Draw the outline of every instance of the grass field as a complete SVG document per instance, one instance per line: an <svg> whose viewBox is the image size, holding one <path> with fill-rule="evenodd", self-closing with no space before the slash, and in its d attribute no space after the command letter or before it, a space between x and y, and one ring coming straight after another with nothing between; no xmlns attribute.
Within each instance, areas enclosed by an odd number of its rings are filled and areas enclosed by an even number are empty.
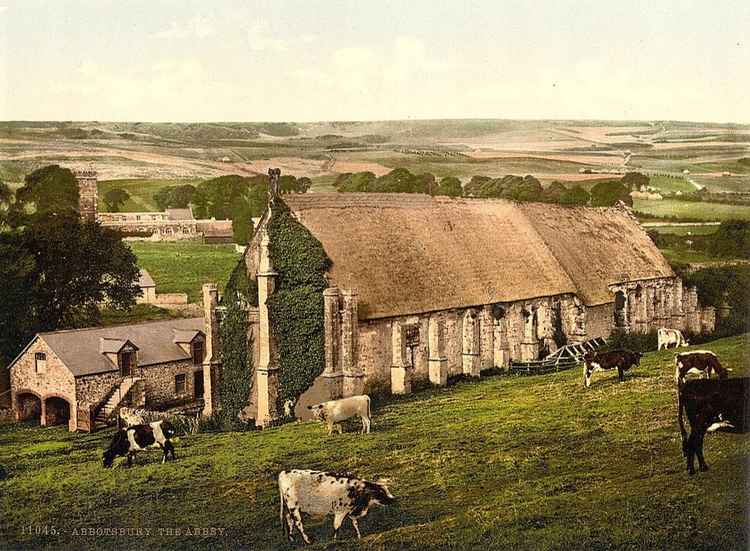
<svg viewBox="0 0 750 551"><path fill-rule="evenodd" d="M733 219L750 220L750 206L721 204L717 203L693 202L664 199L657 201L634 199L633 209L637 212L642 212L661 217L674 217L705 220L710 221L719 221Z"/></svg>
<svg viewBox="0 0 750 551"><path fill-rule="evenodd" d="M99 210L104 212L107 210L103 199L105 194L110 190L116 188L121 188L127 191L131 198L119 209L123 212L141 212L156 211L160 210L152 196L161 188L172 185L178 185L191 184L195 185L201 181L200 179L171 180L169 179L124 179L122 180L108 180L98 182L98 206Z"/></svg>
<svg viewBox="0 0 750 551"><path fill-rule="evenodd" d="M74 436L58 428L0 427L0 460L11 476L0 484L0 512L5 530L4 548L102 549L292 549L281 531L276 476L281 469L310 468L353 472L365 477L388 476L398 504L373 510L360 524L364 538L358 543L347 520L336 549L675 549L747 549L746 460L750 445L746 435L712 433L706 439L706 458L712 470L689 477L685 471L676 419L672 351L647 354L622 384L611 374L596 376L590 389L583 389L579 369L537 377L492 377L373 404L373 434L364 436L351 432L328 438L319 424L295 423L261 432L204 434L182 437L176 445L178 461L161 466L158 453L140 455L133 468L103 469L100 457L112 431ZM715 351L735 376L746 372L747 335L700 345ZM152 535L139 537L76 536L72 530L93 527L151 528ZM306 529L316 542L310 549L334 549L330 519L306 521ZM225 528L224 537L192 537L158 534L157 528ZM25 526L52 526L57 534L27 534Z"/></svg>
<svg viewBox="0 0 750 551"><path fill-rule="evenodd" d="M700 251L691 251L683 249L672 249L666 248L660 250L667 260L672 264L677 263L681 264L700 263L718 262L725 259L721 259Z"/></svg>
<svg viewBox="0 0 750 551"><path fill-rule="evenodd" d="M675 193L679 191L683 193L691 193L696 190L695 186L683 178L677 177L670 177L662 175L649 175L650 185L662 192L671 193Z"/></svg>
<svg viewBox="0 0 750 551"><path fill-rule="evenodd" d="M138 265L150 273L156 284L158 293L186 292L190 302L199 302L201 298L201 288L203 283L214 282L222 289L239 258L232 245L208 245L192 242L130 242L129 245L138 258Z"/></svg>
<svg viewBox="0 0 750 551"><path fill-rule="evenodd" d="M665 225L663 226L647 226L643 228L649 231L654 231L661 233L687 236L688 235L709 235L714 233L718 230L718 226L710 225L711 226L693 225Z"/></svg>

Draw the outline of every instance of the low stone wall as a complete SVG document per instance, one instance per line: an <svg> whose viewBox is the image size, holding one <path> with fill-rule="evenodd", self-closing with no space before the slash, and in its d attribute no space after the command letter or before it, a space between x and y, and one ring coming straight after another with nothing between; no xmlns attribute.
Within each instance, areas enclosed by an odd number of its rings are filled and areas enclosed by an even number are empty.
<svg viewBox="0 0 750 551"><path fill-rule="evenodd" d="M188 303L188 297L186 293L157 293L154 298L152 304L159 306L183 305Z"/></svg>

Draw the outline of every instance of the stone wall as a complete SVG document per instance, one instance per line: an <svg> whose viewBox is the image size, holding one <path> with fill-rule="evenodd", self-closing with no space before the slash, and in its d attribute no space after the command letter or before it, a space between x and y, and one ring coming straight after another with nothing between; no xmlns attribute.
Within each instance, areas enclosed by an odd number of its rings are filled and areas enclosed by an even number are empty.
<svg viewBox="0 0 750 551"><path fill-rule="evenodd" d="M70 408L70 418L73 425L77 414L75 382L73 376L42 339L38 338L33 343L16 362L10 370L10 376L13 408L17 415L23 415L24 401L17 398L22 394L33 393L40 401L39 406L42 426L47 424L46 403L52 397L62 398L67 401ZM43 372L36 373L35 353L46 353L46 366Z"/></svg>
<svg viewBox="0 0 750 551"><path fill-rule="evenodd" d="M136 373L145 380L146 407L155 409L176 403L192 401L194 397L194 374L195 368L201 370L202 366L194 366L191 360L180 361L139 368ZM175 387L175 379L178 374L185 374L185 392L177 394Z"/></svg>
<svg viewBox="0 0 750 551"><path fill-rule="evenodd" d="M80 377L76 378L76 395L79 403L94 406L100 403L112 389L114 385L119 383L121 379L119 370Z"/></svg>

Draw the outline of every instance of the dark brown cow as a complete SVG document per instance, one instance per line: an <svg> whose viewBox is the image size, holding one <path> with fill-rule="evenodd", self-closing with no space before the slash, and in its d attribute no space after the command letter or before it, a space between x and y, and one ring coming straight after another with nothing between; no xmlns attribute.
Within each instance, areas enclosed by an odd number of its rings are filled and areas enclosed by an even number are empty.
<svg viewBox="0 0 750 551"><path fill-rule="evenodd" d="M639 364L642 353L619 349L605 352L588 352L584 357L584 365L583 369L584 383L586 387L590 386L592 374L596 371L608 370L617 368L618 372L619 380L624 382L624 372L633 366Z"/></svg>
<svg viewBox="0 0 750 551"><path fill-rule="evenodd" d="M697 455L701 472L709 469L703 457L703 442L706 433L718 430L743 432L750 428L750 377L728 379L690 380L678 386L678 417L681 433L683 453L686 459L688 474L694 474L694 460ZM690 436L686 431L683 418L683 410L686 414L690 425Z"/></svg>
<svg viewBox="0 0 750 551"><path fill-rule="evenodd" d="M707 350L697 350L689 352L679 353L675 355L675 379L678 384L684 383L688 373L701 374L710 379L711 371L715 373L719 379L727 378L727 370L722 367L716 354Z"/></svg>

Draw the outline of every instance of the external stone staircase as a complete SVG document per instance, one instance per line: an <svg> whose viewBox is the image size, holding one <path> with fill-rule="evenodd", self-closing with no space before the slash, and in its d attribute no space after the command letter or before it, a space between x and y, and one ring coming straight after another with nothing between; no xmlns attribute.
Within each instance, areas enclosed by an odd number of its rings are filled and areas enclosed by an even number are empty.
<svg viewBox="0 0 750 551"><path fill-rule="evenodd" d="M142 379L137 377L125 377L119 384L114 386L110 393L109 397L98 411L95 418L95 428L98 430L102 428L106 428L111 422L115 414L122 404L128 395Z"/></svg>

